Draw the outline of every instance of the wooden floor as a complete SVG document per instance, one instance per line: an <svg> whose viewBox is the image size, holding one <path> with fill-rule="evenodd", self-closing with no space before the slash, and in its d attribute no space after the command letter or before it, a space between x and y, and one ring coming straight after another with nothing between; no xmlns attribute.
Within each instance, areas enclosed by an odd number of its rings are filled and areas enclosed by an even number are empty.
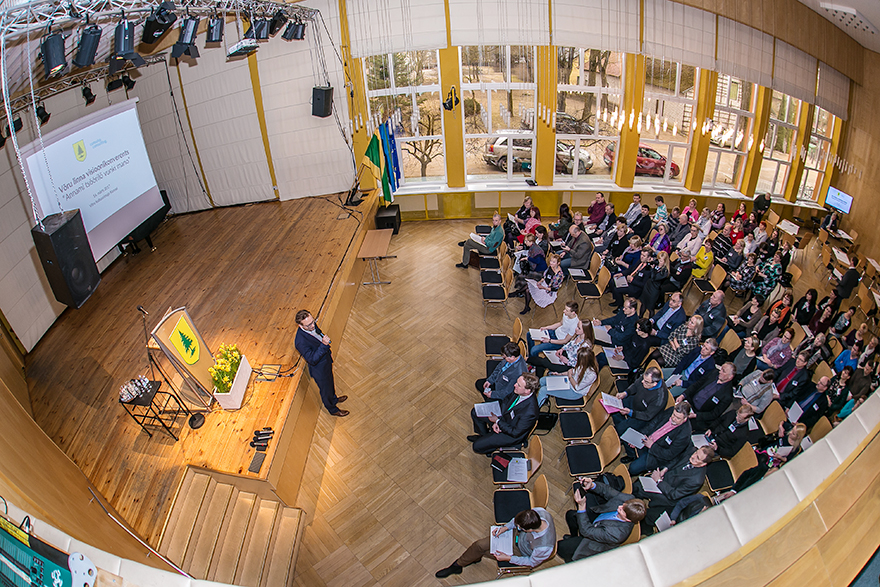
<svg viewBox="0 0 880 587"><path fill-rule="evenodd" d="M492 310L484 323L476 270L455 268L462 250L453 244L473 230L474 221L458 221L406 222L391 243L390 253L398 258L380 261L380 273L391 285L361 286L334 361L338 391L351 397L344 405L352 415L335 419L322 411L318 420L297 505L307 511L307 527L297 563L295 583L303 587L381 585L457 585L495 578L495 565L488 561L468 567L463 574L439 582L432 573L452 562L472 540L485 535L492 520L492 481L487 457L474 454L464 436L471 433L469 410L478 397L472 383L486 372L482 338L489 333L509 332L512 322L499 310ZM34 411L51 436L93 476L116 505L130 503L127 511L146 529L161 515L138 506L139 497L160 473L145 473L141 465L174 461L186 440L176 445L155 439L150 442L119 415L114 396L118 380L138 361L137 289L131 288L117 303L121 330L132 349L124 356L114 356L113 369L102 367L100 329L80 339L89 352L77 354L93 364L79 367L74 359L64 358L63 369L82 371L77 381L103 376L106 401L97 399L99 393L61 392L65 385L46 386L55 353L72 356L52 331L37 350L42 360L30 365L41 384ZM199 289L193 300L148 299L150 309L180 302L220 314L230 330L216 329L207 342L214 346L240 335L230 327L239 324L249 354L259 354L258 362L291 363L291 311L300 302L286 297L298 293L300 285L261 268L262 284L254 283L252 305L237 297L238 288L216 286L224 302L215 306L210 285ZM559 538L565 531L564 512L572 506L566 462L557 460L564 446L558 428L543 437L545 460L541 470L550 482L549 509L556 519ZM98 408L114 413L112 438L119 438L123 454L132 453L118 473L104 442L85 432L98 421ZM275 222L257 208L233 234L276 234ZM526 327L545 325L555 321L550 308L526 318ZM806 269L795 294L819 285L819 278ZM589 304L581 310L581 317L609 315L607 305ZM90 413L87 421L75 422L60 414L81 411ZM280 241L297 248L290 240L301 234L291 228ZM814 253L798 260L801 267L812 267ZM699 301L693 292L685 305L690 313ZM262 319L259 303L278 320ZM511 319L521 308L521 300L511 302ZM76 329L87 328L89 320L77 319ZM567 287L558 305L572 294ZM734 312L740 305L738 300L727 307ZM315 271L333 272L315 263ZM331 265L333 257L319 260Z"/></svg>
<svg viewBox="0 0 880 587"><path fill-rule="evenodd" d="M287 202L277 202L225 208L175 217L165 222L152 237L158 251L118 259L104 274L94 296L79 310L66 310L27 358L27 377L35 420L80 468L124 518L143 537L155 547L186 463L226 472L245 472L255 450L247 446L253 430L264 426L279 429L301 372L294 377L251 385L242 410L235 412L216 411L208 415L205 426L193 432L180 418L175 429L181 439L177 443L159 429L149 438L118 404L118 387L133 376L148 373L139 305L149 310L148 328L152 328L168 308L186 306L209 347L216 350L221 343L237 343L252 365L277 364L290 368L299 356L293 347L295 311L304 306L316 314L359 223L355 217L338 218L340 208L320 197Z"/></svg>

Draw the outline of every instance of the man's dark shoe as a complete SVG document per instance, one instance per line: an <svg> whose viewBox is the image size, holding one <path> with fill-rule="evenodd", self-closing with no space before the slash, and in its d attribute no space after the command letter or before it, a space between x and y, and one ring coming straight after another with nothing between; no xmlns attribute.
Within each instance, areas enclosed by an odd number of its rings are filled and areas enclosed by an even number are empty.
<svg viewBox="0 0 880 587"><path fill-rule="evenodd" d="M445 578L451 575L456 574L461 574L463 567L454 562L453 564L435 573L435 578Z"/></svg>
<svg viewBox="0 0 880 587"><path fill-rule="evenodd" d="M468 265L463 263L457 263L455 266L459 268L463 268L467 269L468 267Z"/></svg>
<svg viewBox="0 0 880 587"><path fill-rule="evenodd" d="M348 398L348 396L347 395L337 396L337 403L341 403L346 401Z"/></svg>
<svg viewBox="0 0 880 587"><path fill-rule="evenodd" d="M466 243L466 241L460 241L459 243L458 241L458 246L463 247Z"/></svg>
<svg viewBox="0 0 880 587"><path fill-rule="evenodd" d="M467 436L467 440L470 442L474 442L480 438L480 435L473 434L475 435L471 435Z"/></svg>
<svg viewBox="0 0 880 587"><path fill-rule="evenodd" d="M346 410L338 410L337 412L329 414L332 416L339 417L343 417L348 416L350 412Z"/></svg>

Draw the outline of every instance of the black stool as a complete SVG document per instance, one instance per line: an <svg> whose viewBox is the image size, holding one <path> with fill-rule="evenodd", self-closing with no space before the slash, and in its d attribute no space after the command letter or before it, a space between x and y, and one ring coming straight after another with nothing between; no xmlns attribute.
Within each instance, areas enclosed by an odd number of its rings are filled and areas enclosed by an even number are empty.
<svg viewBox="0 0 880 587"><path fill-rule="evenodd" d="M178 398L174 394L160 390L161 382L157 381L149 381L149 391L131 400L120 402L128 413L151 438L153 434L147 429L146 425L161 425L175 441L178 440L171 428L179 415L187 412Z"/></svg>

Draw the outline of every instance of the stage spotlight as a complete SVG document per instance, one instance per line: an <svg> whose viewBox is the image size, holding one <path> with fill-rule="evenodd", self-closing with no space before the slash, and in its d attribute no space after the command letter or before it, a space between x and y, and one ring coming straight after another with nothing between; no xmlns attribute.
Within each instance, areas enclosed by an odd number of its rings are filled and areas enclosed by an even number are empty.
<svg viewBox="0 0 880 587"><path fill-rule="evenodd" d="M76 56L73 60L73 64L79 68L89 67L94 64L96 52L101 38L102 30L96 25L92 24L87 26L82 30L80 39L79 48Z"/></svg>
<svg viewBox="0 0 880 587"><path fill-rule="evenodd" d="M288 17L286 13L282 10L278 10L273 16L270 21L269 26L269 36L275 36L288 21Z"/></svg>
<svg viewBox="0 0 880 587"><path fill-rule="evenodd" d="M13 120L13 129L16 133L21 131L23 124L21 117L20 116ZM8 123L5 128L5 132L6 136L10 136L10 128Z"/></svg>
<svg viewBox="0 0 880 587"><path fill-rule="evenodd" d="M285 30L281 35L284 40L290 41L293 39L293 35L295 30L296 23L290 22L287 26Z"/></svg>
<svg viewBox="0 0 880 587"><path fill-rule="evenodd" d="M136 83L127 74L122 76L121 80L127 91L129 91L133 89Z"/></svg>
<svg viewBox="0 0 880 587"><path fill-rule="evenodd" d="M6 140L8 138L0 133L0 149L2 149L5 145Z"/></svg>
<svg viewBox="0 0 880 587"><path fill-rule="evenodd" d="M171 1L161 2L158 8L154 9L146 20L144 26L142 40L143 44L155 44L172 26L178 17L174 14L175 6Z"/></svg>
<svg viewBox="0 0 880 587"><path fill-rule="evenodd" d="M114 79L108 83L106 87L108 92L113 91L120 89L123 85L123 81L120 79Z"/></svg>
<svg viewBox="0 0 880 587"><path fill-rule="evenodd" d="M96 100L96 96L91 90L89 86L85 85L82 88L82 95L84 99L87 106L92 104Z"/></svg>
<svg viewBox="0 0 880 587"><path fill-rule="evenodd" d="M288 41L294 40L301 40L304 38L305 30L305 25L299 18L294 22L290 22L281 37Z"/></svg>
<svg viewBox="0 0 880 587"><path fill-rule="evenodd" d="M44 106L41 104L36 108L35 112L40 122L40 126L45 125L50 119L51 115L46 110Z"/></svg>
<svg viewBox="0 0 880 587"><path fill-rule="evenodd" d="M134 41L135 27L134 23L123 19L115 28L114 50L114 54L110 56L109 69L109 73L112 75L119 71L126 61L131 61L137 68L146 64L145 60L134 50Z"/></svg>
<svg viewBox="0 0 880 587"><path fill-rule="evenodd" d="M251 20L250 25L244 35L246 39L264 40L268 39L269 33L269 21L265 19L256 19Z"/></svg>
<svg viewBox="0 0 880 587"><path fill-rule="evenodd" d="M200 18L187 17L183 21L180 28L180 35L178 40L172 48L171 57L178 58L185 54L195 58L199 57L199 53L195 44Z"/></svg>
<svg viewBox="0 0 880 587"><path fill-rule="evenodd" d="M44 64L46 79L61 73L66 68L67 64L65 56L65 45L64 38L61 32L50 33L42 38L40 45L41 55Z"/></svg>
<svg viewBox="0 0 880 587"><path fill-rule="evenodd" d="M219 17L214 17L209 20L207 30L206 43L218 43L222 41L224 29L224 19Z"/></svg>

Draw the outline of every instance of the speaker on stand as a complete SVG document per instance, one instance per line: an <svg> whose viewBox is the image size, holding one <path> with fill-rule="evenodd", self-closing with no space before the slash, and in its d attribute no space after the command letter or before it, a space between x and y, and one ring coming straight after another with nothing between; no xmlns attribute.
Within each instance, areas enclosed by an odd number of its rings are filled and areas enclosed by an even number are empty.
<svg viewBox="0 0 880 587"><path fill-rule="evenodd" d="M88 300L101 280L88 240L79 209L50 215L43 219L42 226L37 225L32 228L32 237L44 271L54 295L59 302L73 308L79 308Z"/></svg>

